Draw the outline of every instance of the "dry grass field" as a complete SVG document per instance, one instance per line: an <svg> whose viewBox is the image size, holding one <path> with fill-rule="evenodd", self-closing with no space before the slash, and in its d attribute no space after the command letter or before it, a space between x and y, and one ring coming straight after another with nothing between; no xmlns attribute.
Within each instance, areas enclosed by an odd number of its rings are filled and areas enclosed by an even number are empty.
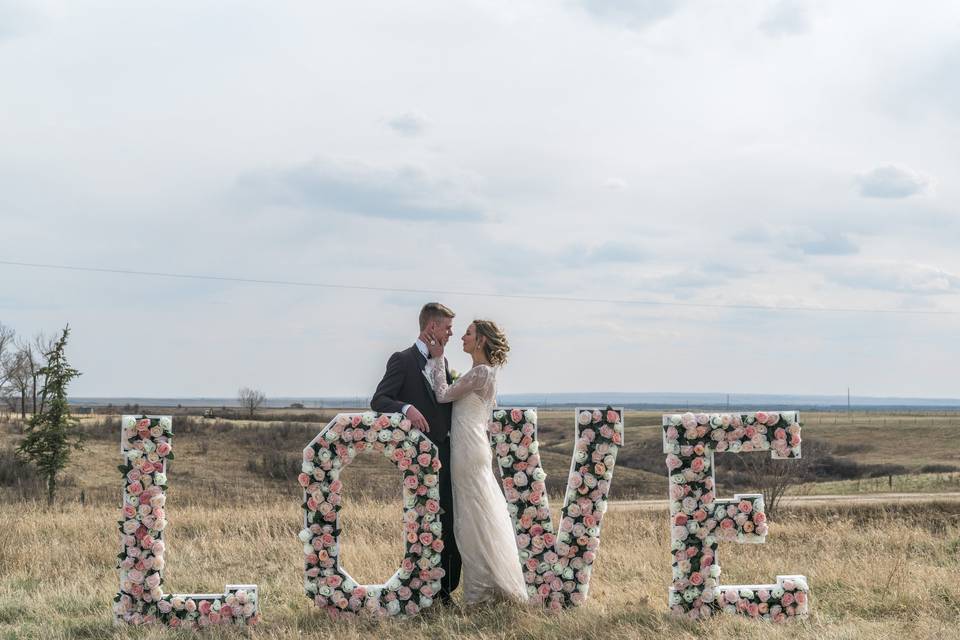
<svg viewBox="0 0 960 640"><path fill-rule="evenodd" d="M665 596L670 577L669 537L666 513L644 510L612 510L606 517L589 602L582 608L558 614L499 606L433 611L407 621L332 623L302 595L301 548L296 536L301 517L296 486L253 470L271 450L296 456L318 425L242 424L205 428L199 424L178 432L174 440L177 457L170 470L167 591L220 591L227 582L255 582L260 585L263 623L253 631L233 629L204 632L204 637L315 638L439 638L458 635L476 638L815 638L819 640L893 638L960 638L960 502L882 507L870 504L787 508L772 526L766 546L720 546L725 583L772 581L777 573L806 573L812 590L812 615L801 623L780 627L727 617L696 624L673 618L666 610ZM185 636L172 631L114 628L109 607L116 588L116 506L120 490L117 433L94 434L66 472L59 501L52 509L30 498L27 485L0 487L0 638L159 638ZM401 554L398 472L387 463L363 456L345 472L344 564L360 581L379 581L391 574ZM886 425L890 436L860 454L918 469L932 460L957 461L947 416L916 426L945 446L916 452L903 446L912 424ZM561 476L568 466L572 411L540 413L547 472ZM807 415L807 438L843 436L853 446L873 441L882 425L818 423ZM627 446L654 437L658 414L628 414ZM663 487L666 481L652 473L618 465L613 484L632 479ZM12 447L19 437L15 424L0 424L0 449ZM900 457L886 442L900 443Z"/></svg>
<svg viewBox="0 0 960 640"><path fill-rule="evenodd" d="M478 638L814 638L819 639L960 638L960 586L957 581L960 529L956 504L933 505L886 513L873 509L793 512L771 527L769 542L761 547L724 547L721 556L727 581L748 582L771 579L779 572L805 572L811 581L813 610L809 620L781 627L728 617L695 624L674 618L665 611L664 596L669 577L668 532L664 513L611 512L606 520L589 603L582 608L558 614L496 606L431 612L407 621L332 623L303 597L299 545L296 539L299 511L294 501L248 504L239 493L231 504L182 507L172 504L166 588L181 591L219 591L227 581L255 581L261 587L264 622L249 635L264 638L316 637L425 639L459 635ZM183 636L169 631L113 628L109 604L116 588L114 509L66 504L50 510L33 503L0 505L3 541L0 545L0 638L151 638ZM345 565L360 579L373 581L390 575L399 556L398 507L393 503L355 501L345 506ZM248 633L234 628L204 634L214 637L234 637Z"/></svg>

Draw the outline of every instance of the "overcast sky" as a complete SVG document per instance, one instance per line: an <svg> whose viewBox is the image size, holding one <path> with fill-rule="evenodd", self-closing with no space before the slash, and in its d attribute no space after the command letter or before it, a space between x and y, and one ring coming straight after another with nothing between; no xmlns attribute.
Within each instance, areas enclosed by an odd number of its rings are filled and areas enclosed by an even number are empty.
<svg viewBox="0 0 960 640"><path fill-rule="evenodd" d="M374 287L667 302L955 312L944 315L720 309L445 295L440 300L455 309L457 339L474 316L502 323L514 347L499 392L674 391L843 394L958 397L960 350L960 4L950 0L696 2L691 0L352 2L115 2L0 0L0 260ZM423 294L129 276L0 266L0 321L26 336L71 324L69 358L84 374L71 389L80 396L232 396L242 384L275 396L370 394L391 352L412 344ZM450 363L463 370L470 360L454 349Z"/></svg>

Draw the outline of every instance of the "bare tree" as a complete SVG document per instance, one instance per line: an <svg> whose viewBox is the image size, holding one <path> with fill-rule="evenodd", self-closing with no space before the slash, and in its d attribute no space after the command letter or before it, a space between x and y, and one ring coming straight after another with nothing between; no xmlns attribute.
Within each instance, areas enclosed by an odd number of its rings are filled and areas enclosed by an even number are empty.
<svg viewBox="0 0 960 640"><path fill-rule="evenodd" d="M254 417L256 410L259 409L266 399L266 395L261 391L246 387L242 387L238 392L238 397L241 407L247 411L250 418Z"/></svg>
<svg viewBox="0 0 960 640"><path fill-rule="evenodd" d="M13 399L12 387L9 385L11 369L14 367L13 358L13 354L10 352L15 343L15 331L0 322L0 396L10 408L11 412L15 410Z"/></svg>
<svg viewBox="0 0 960 640"><path fill-rule="evenodd" d="M15 338L15 332L12 328L8 327L1 322L0 323L0 359L7 355L7 350L14 344Z"/></svg>
<svg viewBox="0 0 960 640"><path fill-rule="evenodd" d="M15 331L9 327L0 322L0 390L4 389L8 383L7 364L7 360L12 355L8 352L15 343Z"/></svg>
<svg viewBox="0 0 960 640"><path fill-rule="evenodd" d="M777 512L782 498L789 491L796 491L811 480L816 473L816 462L828 454L828 449L818 442L805 441L803 445L802 458L772 459L769 451L743 453L728 457L731 471L742 479L737 481L735 474L730 480L737 483L745 482L748 487L763 494L766 514L769 518L773 518Z"/></svg>
<svg viewBox="0 0 960 640"><path fill-rule="evenodd" d="M17 396L21 418L26 419L27 399L31 391L31 384L33 379L30 362L31 355L22 346L8 357L4 367L9 389L8 395Z"/></svg>

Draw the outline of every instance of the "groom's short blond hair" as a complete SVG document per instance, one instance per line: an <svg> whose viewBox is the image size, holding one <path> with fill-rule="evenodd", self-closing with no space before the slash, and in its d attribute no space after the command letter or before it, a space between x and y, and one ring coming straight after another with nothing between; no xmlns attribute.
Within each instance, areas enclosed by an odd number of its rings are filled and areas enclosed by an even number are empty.
<svg viewBox="0 0 960 640"><path fill-rule="evenodd" d="M442 318L455 318L455 313L450 309L441 303L435 302L431 302L424 305L419 316L419 321L420 331L424 330L431 321L438 320Z"/></svg>

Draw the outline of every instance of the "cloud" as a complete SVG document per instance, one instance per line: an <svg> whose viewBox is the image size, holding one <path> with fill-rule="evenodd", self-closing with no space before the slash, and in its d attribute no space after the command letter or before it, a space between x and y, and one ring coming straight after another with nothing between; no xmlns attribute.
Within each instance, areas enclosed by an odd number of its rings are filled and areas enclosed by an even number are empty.
<svg viewBox="0 0 960 640"><path fill-rule="evenodd" d="M25 32L38 18L35 8L30 6L28 3L17 0L0 0L0 41L18 36Z"/></svg>
<svg viewBox="0 0 960 640"><path fill-rule="evenodd" d="M888 164L874 169L858 176L857 181L861 195L865 197L892 199L904 198L928 192L933 187L934 182L931 178L900 165Z"/></svg>
<svg viewBox="0 0 960 640"><path fill-rule="evenodd" d="M734 241L750 244L766 243L772 246L784 246L798 250L807 255L852 255L860 252L860 247L845 234L832 229L820 229L812 227L776 227L762 226L743 231L733 236Z"/></svg>
<svg viewBox="0 0 960 640"><path fill-rule="evenodd" d="M611 177L604 180L603 186L607 189L611 191L623 191L627 189L627 185L626 181L620 178L615 177Z"/></svg>
<svg viewBox="0 0 960 640"><path fill-rule="evenodd" d="M811 23L807 10L803 3L797 0L781 0L768 10L759 26L760 30L769 36L774 37L797 35L810 31Z"/></svg>
<svg viewBox="0 0 960 640"><path fill-rule="evenodd" d="M478 222L486 219L467 187L456 179L430 175L425 170L410 166L394 168L377 168L362 164L318 160L284 169L257 172L242 176L237 183L241 197L251 197L263 203L342 213L366 217L420 221L435 220L450 222Z"/></svg>
<svg viewBox="0 0 960 640"><path fill-rule="evenodd" d="M811 238L794 240L790 245L808 255L851 255L859 253L860 249L858 245L853 242L844 234L826 232L828 233L814 234Z"/></svg>
<svg viewBox="0 0 960 640"><path fill-rule="evenodd" d="M407 112L391 118L387 121L387 125L393 130L401 135L409 137L416 137L422 135L425 131L428 125L426 118L419 114L412 112Z"/></svg>
<svg viewBox="0 0 960 640"><path fill-rule="evenodd" d="M683 3L679 0L577 0L577 4L595 19L634 29L640 29L666 18L676 12Z"/></svg>
<svg viewBox="0 0 960 640"><path fill-rule="evenodd" d="M872 261L852 266L843 270L833 270L826 275L828 279L852 288L865 289L922 295L960 294L960 275L932 265L902 261Z"/></svg>
<svg viewBox="0 0 960 640"><path fill-rule="evenodd" d="M646 261L648 257L646 253L639 248L638 244L620 241L612 241L588 247L580 245L571 245L561 255L561 260L565 265L583 267L593 264L628 263L637 263Z"/></svg>

